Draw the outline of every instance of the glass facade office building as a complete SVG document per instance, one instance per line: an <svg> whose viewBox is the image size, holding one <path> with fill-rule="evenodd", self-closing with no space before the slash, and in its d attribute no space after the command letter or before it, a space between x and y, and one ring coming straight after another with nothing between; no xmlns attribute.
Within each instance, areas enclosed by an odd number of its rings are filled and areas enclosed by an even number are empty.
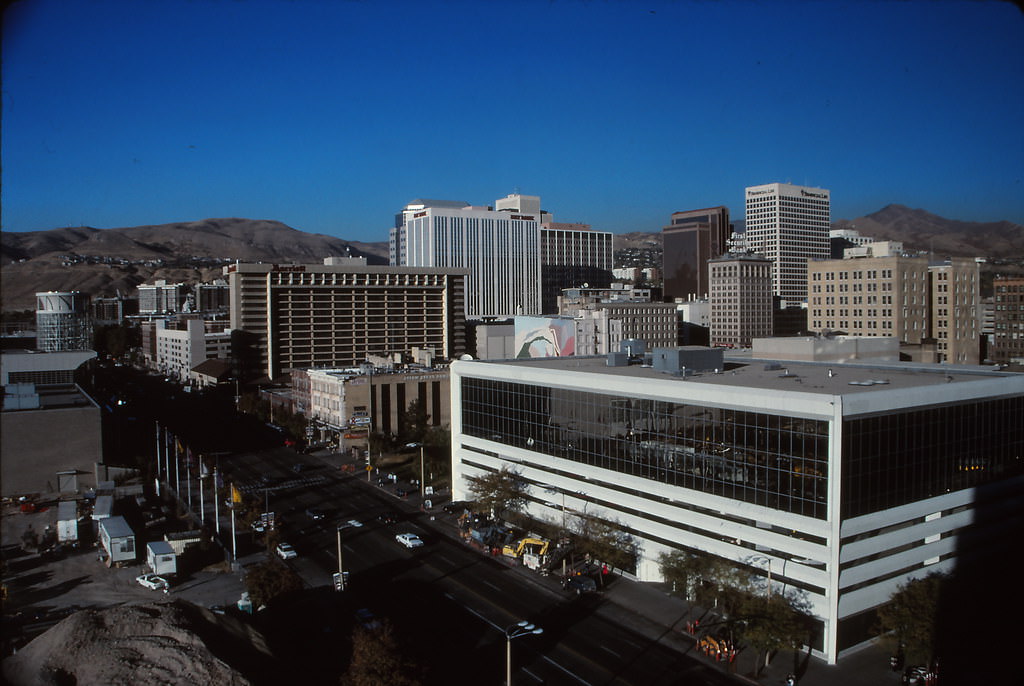
<svg viewBox="0 0 1024 686"><path fill-rule="evenodd" d="M829 662L866 639L872 611L906 580L955 566L960 539L971 532L981 498L996 501L1024 492L1024 376L927 366L863 366L728 360L716 370L667 374L642 366L612 367L602 357L508 362L455 362L452 367L454 498L465 497L465 477L511 465L531 486L529 513L556 522L570 512L584 511L622 524L639 542L635 575L641 580L659 581L658 554L680 549L701 551L745 565L752 554L772 559L772 583L782 591L805 593L821 623L820 643L811 647Z"/></svg>

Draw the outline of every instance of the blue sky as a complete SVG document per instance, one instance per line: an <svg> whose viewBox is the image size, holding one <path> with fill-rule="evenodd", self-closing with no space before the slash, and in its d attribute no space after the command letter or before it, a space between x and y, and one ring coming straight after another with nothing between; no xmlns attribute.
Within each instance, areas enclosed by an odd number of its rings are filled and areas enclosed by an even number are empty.
<svg viewBox="0 0 1024 686"><path fill-rule="evenodd" d="M558 221L580 221L615 232L660 230L673 211L724 204L740 219L744 186L780 181L831 188L834 218L855 218L896 202L955 219L1024 221L1024 13L1004 2L537 1L533 2L262 0L113 1L103 0L21 0L8 8L3 22L2 229L10 232L84 225L106 228L230 216L278 220L301 230L363 241L385 241L395 212L413 198L450 199L485 205L516 190L537 196Z"/></svg>

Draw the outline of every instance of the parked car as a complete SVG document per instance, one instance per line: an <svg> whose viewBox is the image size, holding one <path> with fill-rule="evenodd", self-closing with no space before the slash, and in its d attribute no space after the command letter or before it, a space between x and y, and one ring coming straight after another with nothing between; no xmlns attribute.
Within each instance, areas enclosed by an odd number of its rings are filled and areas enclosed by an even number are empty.
<svg viewBox="0 0 1024 686"><path fill-rule="evenodd" d="M276 546L276 553L284 560L292 559L297 557L297 553L293 547L288 542L282 542Z"/></svg>
<svg viewBox="0 0 1024 686"><path fill-rule="evenodd" d="M166 593L169 592L169 584L166 579L156 574L148 573L136 577L136 581L141 585L152 590L161 590Z"/></svg>
<svg viewBox="0 0 1024 686"><path fill-rule="evenodd" d="M573 592L579 597L584 593L596 592L597 588L595 580L589 576L579 574L571 576L565 578L562 583L564 589Z"/></svg>
<svg viewBox="0 0 1024 686"><path fill-rule="evenodd" d="M444 512L451 514L462 514L463 511L469 510L473 503L469 501L454 501L447 504L443 507Z"/></svg>
<svg viewBox="0 0 1024 686"><path fill-rule="evenodd" d="M425 544L418 535L411 533L404 533L396 535L396 540L407 548L416 548L421 547Z"/></svg>

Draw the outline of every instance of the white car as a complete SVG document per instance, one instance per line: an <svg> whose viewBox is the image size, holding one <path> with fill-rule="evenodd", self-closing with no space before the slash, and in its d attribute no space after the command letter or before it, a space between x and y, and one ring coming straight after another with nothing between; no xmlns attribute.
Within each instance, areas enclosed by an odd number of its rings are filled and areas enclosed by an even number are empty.
<svg viewBox="0 0 1024 686"><path fill-rule="evenodd" d="M396 535L396 540L407 548L416 548L421 547L425 544L418 535L411 533L404 533Z"/></svg>
<svg viewBox="0 0 1024 686"><path fill-rule="evenodd" d="M153 590L162 590L166 593L169 592L169 584L166 579L156 574L148 573L136 577L137 582L147 588Z"/></svg>
<svg viewBox="0 0 1024 686"><path fill-rule="evenodd" d="M283 542L277 545L276 550L277 555L284 560L292 559L297 557L297 552L289 543Z"/></svg>

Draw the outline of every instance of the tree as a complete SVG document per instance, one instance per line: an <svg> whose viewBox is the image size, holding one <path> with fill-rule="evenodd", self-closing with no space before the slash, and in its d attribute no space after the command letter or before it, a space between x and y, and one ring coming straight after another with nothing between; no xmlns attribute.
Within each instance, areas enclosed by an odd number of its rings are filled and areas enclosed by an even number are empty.
<svg viewBox="0 0 1024 686"><path fill-rule="evenodd" d="M879 630L882 635L882 642L895 654L902 648L909 659L929 663L936 653L938 609L940 596L948 580L946 576L936 573L921 579L913 580L900 586L887 603L878 609Z"/></svg>
<svg viewBox="0 0 1024 686"><path fill-rule="evenodd" d="M480 509L489 511L494 517L502 516L510 512L519 513L526 507L529 485L517 470L504 466L499 472L488 472L479 476L471 476L467 477L469 493Z"/></svg>
<svg viewBox="0 0 1024 686"><path fill-rule="evenodd" d="M272 559L250 569L245 577L245 583L254 607L258 608L267 604L276 597L285 593L301 590L303 586L301 578L293 571L281 562Z"/></svg>
<svg viewBox="0 0 1024 686"><path fill-rule="evenodd" d="M584 514L575 517L571 526L578 539L575 548L614 569L630 570L635 568L636 542L634 538L618 520L607 520L591 515Z"/></svg>
<svg viewBox="0 0 1024 686"><path fill-rule="evenodd" d="M809 635L811 628L809 606L804 595L794 593L787 595L779 593L768 596L764 596L747 593L742 596L736 611L736 632L739 638L749 643L765 660L758 659L758 669L759 673L771 655L785 648L797 649L805 642L809 643Z"/></svg>
<svg viewBox="0 0 1024 686"><path fill-rule="evenodd" d="M377 628L357 628L353 634L352 657L348 670L342 676L340 683L344 686L417 686L421 683L416 666L404 658L394 635L393 628L385 619Z"/></svg>
<svg viewBox="0 0 1024 686"><path fill-rule="evenodd" d="M412 442L423 443L430 428L429 423L430 416L427 412L424 404L417 399L413 399L408 405L402 419L398 435L398 440L401 445Z"/></svg>
<svg viewBox="0 0 1024 686"><path fill-rule="evenodd" d="M690 602L707 608L716 607L726 614L731 615L740 604L741 596L736 592L746 592L749 587L749 578L731 561L708 554L698 554L685 551L676 551L670 554L662 554L658 560L665 579L672 582L677 593L683 593Z"/></svg>

